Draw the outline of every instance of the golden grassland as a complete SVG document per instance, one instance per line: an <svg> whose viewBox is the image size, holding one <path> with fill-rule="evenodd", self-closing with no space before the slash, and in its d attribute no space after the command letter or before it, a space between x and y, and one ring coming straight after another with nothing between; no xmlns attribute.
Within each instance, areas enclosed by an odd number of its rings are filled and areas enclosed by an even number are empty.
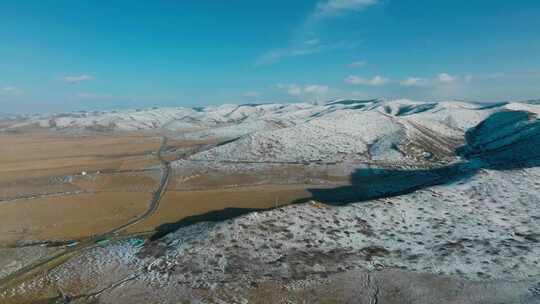
<svg viewBox="0 0 540 304"><path fill-rule="evenodd" d="M132 233L150 231L163 224L174 223L193 215L199 215L228 208L254 208L266 209L289 204L299 199L308 198L311 196L306 185L260 185L262 186L244 187L225 189L202 190L194 191L167 191L162 199L158 209L153 215L140 223L129 228L127 232Z"/></svg>
<svg viewBox="0 0 540 304"><path fill-rule="evenodd" d="M86 176L76 176L71 183L72 184L82 191L91 192L120 192L124 191L135 192L153 192L157 187L159 183L159 171L157 170L148 172L111 174L105 174Z"/></svg>
<svg viewBox="0 0 540 304"><path fill-rule="evenodd" d="M176 169L171 177L168 190L201 190L210 189L260 185L269 184L273 185L302 184L318 184L322 183L326 184L330 183L340 185L349 183L349 176L339 175L340 174L333 175L326 170L320 170L320 168L307 168L303 165L298 165L281 164L277 165L265 165L264 169L258 168L253 168L242 171L230 172L226 172L215 169L210 169L203 166L197 169L190 168L184 171L182 168Z"/></svg>
<svg viewBox="0 0 540 304"><path fill-rule="evenodd" d="M124 223L142 213L147 209L151 193L123 192L104 192L102 193L95 193L72 195L56 196L0 203L0 216L2 220L0 226L0 243L7 244L22 240L55 240L78 239L105 232Z"/></svg>
<svg viewBox="0 0 540 304"><path fill-rule="evenodd" d="M147 209L151 193L158 184L159 170L144 172L140 170L159 164L155 154L161 144L161 136L142 133L65 134L38 129L28 129L15 134L9 133L0 134L0 201L0 244L10 244L23 240L60 240L81 238L101 233L120 225L142 213ZM80 174L84 171L91 173L85 177ZM63 180L62 176L73 176L68 180Z"/></svg>
<svg viewBox="0 0 540 304"><path fill-rule="evenodd" d="M118 170L127 163L148 160L156 163L155 158L148 154L156 151L160 144L160 137L134 134L124 134L116 135L110 134L70 135L41 132L30 132L22 134L0 134L0 181L5 181L35 177L74 174L84 171L111 171Z"/></svg>

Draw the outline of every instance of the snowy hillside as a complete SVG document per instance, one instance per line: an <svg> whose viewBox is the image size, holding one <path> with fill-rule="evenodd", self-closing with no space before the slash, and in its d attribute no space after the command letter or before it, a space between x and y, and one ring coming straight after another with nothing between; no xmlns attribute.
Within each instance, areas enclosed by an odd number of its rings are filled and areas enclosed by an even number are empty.
<svg viewBox="0 0 540 304"><path fill-rule="evenodd" d="M128 131L162 129L177 131L179 138L183 136L192 138L211 137L234 137L262 129L274 129L295 124L306 119L315 113L322 110L309 104L269 104L249 105L223 105L215 107L195 108L158 108L135 110L100 112L81 112L34 116L11 126L11 128L15 128L30 125L37 125L43 128L49 128L59 130L82 130L111 131L115 130Z"/></svg>
<svg viewBox="0 0 540 304"><path fill-rule="evenodd" d="M232 143L193 156L194 159L215 160L274 161L297 162L323 161L328 162L348 160L390 162L400 161L413 162L428 162L454 159L456 149L466 143L466 132L479 124L495 113L516 113L517 108L535 119L539 108L537 105L516 103L492 105L484 105L460 102L422 103L405 100L381 101L365 103L349 101L339 104L334 103L325 105L322 110L305 121L292 126L276 130L264 130L247 135ZM523 131L518 128L511 131Z"/></svg>
<svg viewBox="0 0 540 304"><path fill-rule="evenodd" d="M34 116L12 124L6 128L35 125L56 130L72 131L87 130L105 132L113 131L166 130L178 139L197 139L214 138L235 141L192 156L193 160L220 161L333 162L347 160L385 162L419 162L450 161L456 158L456 149L466 143L467 131L483 122L495 113L510 112L526 113L527 119L536 119L540 111L540 105L536 101L509 103L485 104L457 101L425 102L402 99L398 100L339 100L320 105L303 103L293 104L262 104L226 105L198 108L157 108L137 110L102 112L81 112L65 114ZM528 132L520 126L507 132L521 131Z"/></svg>

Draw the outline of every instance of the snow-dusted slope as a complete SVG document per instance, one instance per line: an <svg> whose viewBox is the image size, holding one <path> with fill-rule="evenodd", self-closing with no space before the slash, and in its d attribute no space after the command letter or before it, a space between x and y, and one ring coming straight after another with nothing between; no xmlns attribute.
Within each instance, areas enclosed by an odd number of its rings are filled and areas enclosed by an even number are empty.
<svg viewBox="0 0 540 304"><path fill-rule="evenodd" d="M539 109L537 105L519 103L491 105L451 101L436 103L417 102L408 100L396 100L394 101L373 101L367 102L349 101L327 104L318 112L305 122L277 130L263 130L253 133L234 142L193 156L194 159L215 160L274 161L335 161L350 160L390 162L401 161L429 161L455 158L455 148L465 143L465 133L495 113L502 112L529 109L532 116Z"/></svg>
<svg viewBox="0 0 540 304"><path fill-rule="evenodd" d="M82 112L32 116L12 125L11 128L16 128L28 125L39 125L40 127L61 130L77 131L86 129L98 131L110 131L117 130L126 131L164 129L177 132L178 136L190 138L217 137L233 138L262 129L275 129L296 124L305 120L314 114L322 110L322 107L309 104L266 104L254 105L249 104L245 105L225 105L200 108L159 108L103 112Z"/></svg>
<svg viewBox="0 0 540 304"><path fill-rule="evenodd" d="M390 143L403 141L406 132L401 125L390 117L376 111L360 112L339 111L329 114L323 118L315 119L296 126L265 132L258 132L227 145L222 146L196 156L197 158L227 160L235 159L246 160L303 161L330 160L334 159L338 156L346 157L350 155L367 156L372 151L378 155L382 153L394 153L397 158L400 154L390 149L378 149L375 145L385 145L384 140Z"/></svg>
<svg viewBox="0 0 540 304"><path fill-rule="evenodd" d="M195 139L212 138L231 139L240 138L233 142L193 156L195 160L300 162L315 161L325 161L330 162L348 160L390 162L428 162L453 159L457 148L465 143L465 133L495 113L520 111L536 117L540 112L540 105L535 101L489 104L456 101L434 102L424 102L401 99L397 100L339 100L321 105L303 103L293 104L264 104L226 105L198 108L157 108L137 110L102 112L81 112L30 117L10 128L33 124L48 128L75 131L86 129L96 131L133 130L167 130L178 138Z"/></svg>

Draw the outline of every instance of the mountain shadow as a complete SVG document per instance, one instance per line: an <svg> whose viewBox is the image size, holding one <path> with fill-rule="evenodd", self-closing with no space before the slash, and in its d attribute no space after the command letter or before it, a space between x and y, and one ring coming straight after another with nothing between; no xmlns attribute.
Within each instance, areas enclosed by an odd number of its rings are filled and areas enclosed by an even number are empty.
<svg viewBox="0 0 540 304"><path fill-rule="evenodd" d="M352 173L350 180L350 185L329 189L321 189L313 188L308 190L312 195L309 199L297 201L297 203L313 200L324 202L326 204L339 206L357 202L406 194L428 187L458 181L473 176L477 169L472 169L467 164L461 163L456 165L439 168L423 170L399 170L375 168L359 169Z"/></svg>
<svg viewBox="0 0 540 304"><path fill-rule="evenodd" d="M479 160L483 162L485 166L495 170L516 169L539 166L540 164L540 121L534 114L524 111L505 111L494 113L475 127L466 132L465 137L467 144L462 147L457 149L456 154L468 160Z"/></svg>
<svg viewBox="0 0 540 304"><path fill-rule="evenodd" d="M265 209L249 208L225 208L227 209L213 211L203 214L190 216L173 223L167 223L159 226L154 230L156 231L150 238L151 241L159 239L170 233L171 233L181 228L189 226L197 223L204 222L221 222L226 220L231 219L253 212L264 210Z"/></svg>

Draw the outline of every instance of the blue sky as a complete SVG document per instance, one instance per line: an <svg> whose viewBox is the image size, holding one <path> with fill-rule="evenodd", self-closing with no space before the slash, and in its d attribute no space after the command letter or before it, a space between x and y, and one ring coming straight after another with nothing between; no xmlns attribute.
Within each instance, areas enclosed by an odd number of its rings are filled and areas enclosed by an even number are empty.
<svg viewBox="0 0 540 304"><path fill-rule="evenodd" d="M507 1L491 0L365 0L179 1L1 0L0 7L0 112L38 112L87 109L108 109L156 106L196 106L229 103L317 101L337 98L408 98L424 100L457 99L489 101L540 98L540 0Z"/></svg>

